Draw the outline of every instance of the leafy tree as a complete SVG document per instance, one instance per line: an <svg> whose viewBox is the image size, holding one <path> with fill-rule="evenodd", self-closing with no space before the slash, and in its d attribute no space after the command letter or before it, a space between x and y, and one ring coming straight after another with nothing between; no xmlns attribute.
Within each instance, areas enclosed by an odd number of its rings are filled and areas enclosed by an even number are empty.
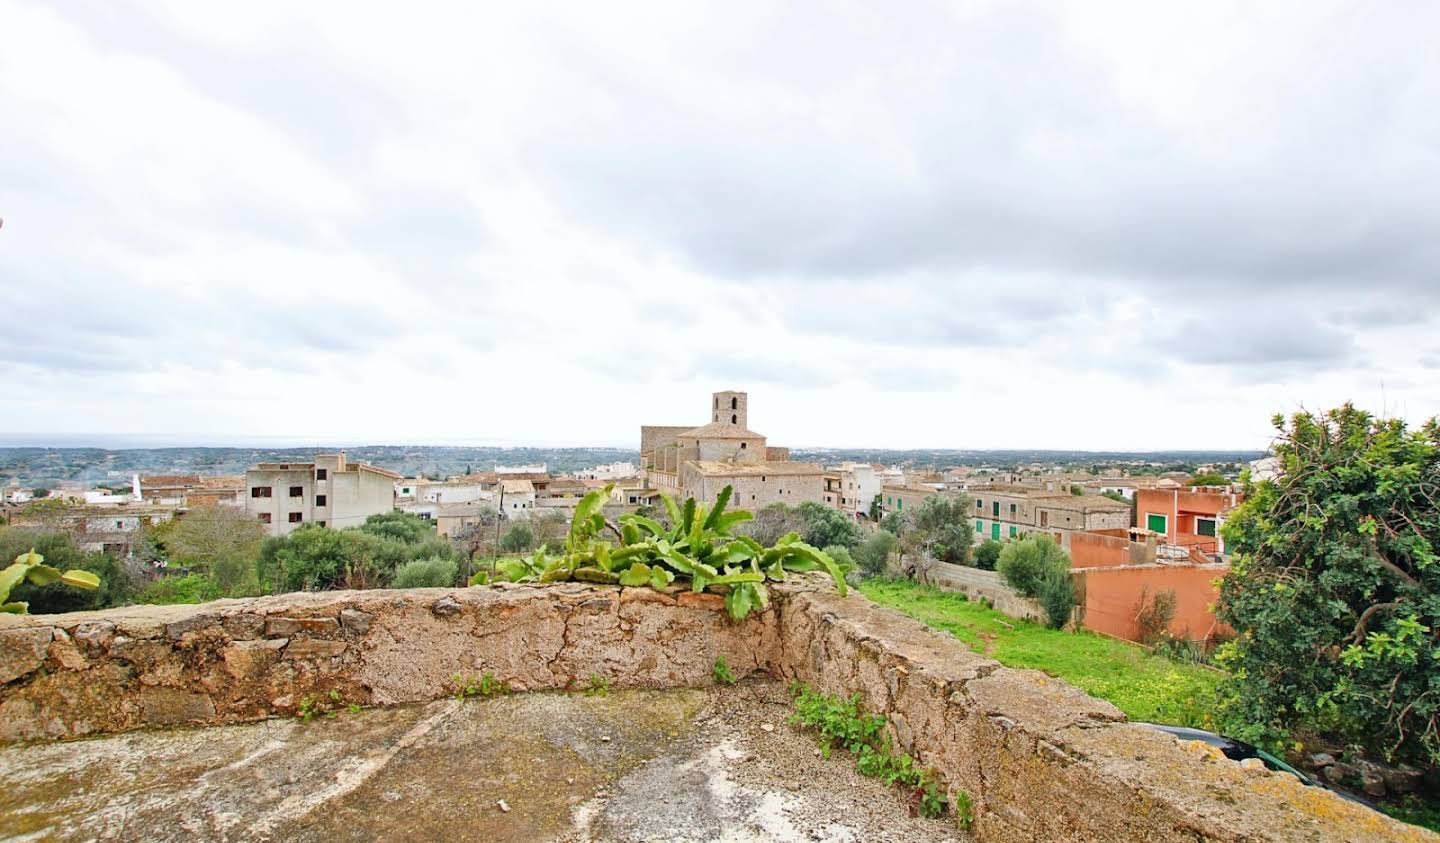
<svg viewBox="0 0 1440 843"><path fill-rule="evenodd" d="M956 564L965 564L973 541L973 530L970 515L970 498L963 496L937 495L926 497L910 516L909 531L914 534L915 545L936 560Z"/></svg>
<svg viewBox="0 0 1440 843"><path fill-rule="evenodd" d="M1379 419L1349 404L1322 414L1302 413L1273 419L1279 433L1274 449L1281 471L1276 479L1247 487L1248 498L1229 518L1223 532L1234 559L1231 573L1223 580L1216 615L1239 633L1216 657L1231 672L1225 687L1227 725L1239 737L1273 743L1298 726L1430 765L1440 762L1440 565L1435 551L1440 538L1440 420L1432 419L1413 432L1399 419Z"/></svg>
<svg viewBox="0 0 1440 843"><path fill-rule="evenodd" d="M396 510L391 512L369 516L359 529L367 533L397 540L407 544L416 544L435 534L435 527L433 523L416 515Z"/></svg>
<svg viewBox="0 0 1440 843"><path fill-rule="evenodd" d="M997 563L997 570L1011 587L1023 595L1031 598L1039 596L1046 579L1053 571L1069 572L1071 566L1068 554L1046 534L1036 533L1011 540L1003 545Z"/></svg>
<svg viewBox="0 0 1440 843"><path fill-rule="evenodd" d="M454 586L458 572L455 560L442 558L429 558L409 561L397 568L392 584L393 588L445 587Z"/></svg>
<svg viewBox="0 0 1440 843"><path fill-rule="evenodd" d="M1072 496L1082 496L1084 493L1083 487L1077 484L1071 484L1069 488Z"/></svg>
<svg viewBox="0 0 1440 843"><path fill-rule="evenodd" d="M992 539L987 539L974 550L974 567L984 570L995 570L1002 550L1002 544Z"/></svg>
<svg viewBox="0 0 1440 843"><path fill-rule="evenodd" d="M871 501L868 512L869 519L873 522L877 522L881 520L882 516L882 504L881 506L882 495L877 493Z"/></svg>
<svg viewBox="0 0 1440 843"><path fill-rule="evenodd" d="M228 507L201 507L178 519L159 535L163 536L164 548L171 563L209 573L225 596L248 596L259 592L256 564L265 538L263 525L243 511Z"/></svg>
<svg viewBox="0 0 1440 843"><path fill-rule="evenodd" d="M516 523L505 532L500 541L500 552L505 553L520 553L528 551L535 546L535 537L533 531L528 523L522 521Z"/></svg>
<svg viewBox="0 0 1440 843"><path fill-rule="evenodd" d="M1215 472L1204 472L1194 476L1188 486L1229 486L1229 481L1222 475Z"/></svg>
<svg viewBox="0 0 1440 843"><path fill-rule="evenodd" d="M807 501L796 507L796 511L803 521L802 538L806 543L816 547L842 546L848 549L857 545L863 537L863 531L857 523L838 510L817 502Z"/></svg>
<svg viewBox="0 0 1440 843"><path fill-rule="evenodd" d="M874 532L853 551L853 558L863 572L872 577L885 573L890 556L898 550L899 540L891 533L882 529Z"/></svg>
<svg viewBox="0 0 1440 843"><path fill-rule="evenodd" d="M1118 502L1127 503L1127 504L1132 503L1129 499L1125 497L1123 493L1113 490L1101 492L1102 496Z"/></svg>
<svg viewBox="0 0 1440 843"><path fill-rule="evenodd" d="M762 545L770 546L789 533L803 533L807 527L805 520L797 510L783 503L773 503L759 510L752 521L742 527L741 533L749 536Z"/></svg>
<svg viewBox="0 0 1440 843"><path fill-rule="evenodd" d="M905 515L897 511L892 511L884 516L881 520L880 525L881 529L889 533L893 536L899 537L906 532L909 520Z"/></svg>
<svg viewBox="0 0 1440 843"><path fill-rule="evenodd" d="M50 489L43 487L36 487L31 490L32 499L44 499L48 497L50 493Z"/></svg>

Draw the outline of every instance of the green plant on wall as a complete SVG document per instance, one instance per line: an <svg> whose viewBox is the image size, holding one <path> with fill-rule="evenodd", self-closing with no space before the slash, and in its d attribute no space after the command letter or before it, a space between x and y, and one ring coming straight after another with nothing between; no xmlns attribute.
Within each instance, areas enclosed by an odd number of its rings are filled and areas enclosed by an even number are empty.
<svg viewBox="0 0 1440 843"><path fill-rule="evenodd" d="M827 553L802 541L797 533L786 534L767 549L750 537L732 535L733 528L751 519L749 511L725 511L733 490L727 485L710 508L689 497L682 506L662 493L670 526L638 513L621 516L616 524L605 519L602 510L611 487L588 493L577 506L562 554L551 557L542 546L529 556L498 560L493 576L478 575L470 581L473 586L490 581L549 583L577 580L587 582L660 589L687 578L694 593L713 588L725 588L725 606L733 619L740 620L770 604L766 581L783 581L787 572L825 571L832 578L841 596L848 592L842 569ZM601 537L608 531L618 542Z"/></svg>
<svg viewBox="0 0 1440 843"><path fill-rule="evenodd" d="M86 590L94 590L100 588L100 580L94 573L77 569L62 572L58 569L43 564L44 557L32 550L15 558L14 563L0 572L0 612L23 614L28 613L28 602L7 602L13 588L26 580L39 587L58 583Z"/></svg>

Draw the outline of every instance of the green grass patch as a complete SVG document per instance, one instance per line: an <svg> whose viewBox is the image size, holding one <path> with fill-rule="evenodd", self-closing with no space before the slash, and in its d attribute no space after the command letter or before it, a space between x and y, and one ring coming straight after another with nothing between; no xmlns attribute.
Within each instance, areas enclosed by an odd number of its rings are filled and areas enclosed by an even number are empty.
<svg viewBox="0 0 1440 843"><path fill-rule="evenodd" d="M859 590L877 603L898 610L934 628L950 633L967 645L1009 667L1038 669L1114 704L1132 720L1213 729L1216 689L1224 675L1213 669L1153 655L1143 647L1086 632L1068 633L1013 618L960 595L905 580L875 578L864 581Z"/></svg>

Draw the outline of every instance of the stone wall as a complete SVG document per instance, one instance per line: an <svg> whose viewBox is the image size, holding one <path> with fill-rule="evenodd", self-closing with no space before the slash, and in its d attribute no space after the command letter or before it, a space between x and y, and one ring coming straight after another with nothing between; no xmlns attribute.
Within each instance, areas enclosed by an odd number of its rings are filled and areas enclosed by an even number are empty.
<svg viewBox="0 0 1440 843"><path fill-rule="evenodd" d="M738 676L767 670L835 694L860 693L865 707L889 717L895 745L940 773L953 794L965 790L973 801L975 838L987 841L1440 840L1440 836L1406 825L1280 774L1250 769L1144 726L1126 723L1120 711L1040 672L1009 669L892 610L857 597L841 598L813 576L775 587L771 609L738 625L727 620L719 596L574 584L298 594L188 606L145 607L51 616L0 616L0 741L79 736L148 726L225 723L294 713L306 697L380 705L432 699L453 693L455 674L474 680L489 671L514 690L584 688L594 675L617 687L707 686L716 657L723 657Z"/></svg>
<svg viewBox="0 0 1440 843"><path fill-rule="evenodd" d="M294 713L307 696L343 704L381 705L434 699L454 693L454 675L476 679L489 671L515 691L585 687L594 675L615 687L661 688L710 684L715 658L724 657L738 677L769 666L777 660L778 631L775 609L738 625L727 621L719 595L563 584L544 588L508 585L489 588L341 591L222 601L194 606L143 606L97 612L27 616L0 615L0 742L56 737L65 738L151 726L225 723Z"/></svg>
<svg viewBox="0 0 1440 843"><path fill-rule="evenodd" d="M1025 597L1009 587L998 572L935 561L925 574L924 581L944 590L965 594L972 599L986 598L998 610L1012 617L1046 623L1046 617L1043 607L1035 600Z"/></svg>
<svg viewBox="0 0 1440 843"><path fill-rule="evenodd" d="M1183 744L1157 730L1128 722L1117 708L1037 671L1009 669L896 612L869 603L818 591L789 593L782 604L783 672L831 694L861 694L863 708L888 715L894 744L943 776L952 793L964 789L974 802L974 836L985 841L1191 841L1440 840L1439 835L1397 821L1317 787L1306 787L1289 775L1248 768L1196 744Z"/></svg>

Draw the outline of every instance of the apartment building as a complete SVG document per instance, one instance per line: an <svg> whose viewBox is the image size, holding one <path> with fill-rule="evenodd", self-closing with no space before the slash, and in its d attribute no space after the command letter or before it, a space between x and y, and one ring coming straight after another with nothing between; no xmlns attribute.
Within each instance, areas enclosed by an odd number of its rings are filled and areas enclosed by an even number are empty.
<svg viewBox="0 0 1440 843"><path fill-rule="evenodd" d="M1167 544L1191 550L1207 557L1224 555L1225 549L1220 530L1229 511L1243 502L1244 496L1226 487L1191 487L1183 488L1141 490L1136 493L1135 502L1136 526L1156 534Z"/></svg>
<svg viewBox="0 0 1440 843"><path fill-rule="evenodd" d="M1131 508L1128 504L1097 495L1063 493L1049 489L1007 484L994 485L973 487L968 491L974 500L975 531L978 539L986 538L1003 540L1035 532L1046 532L1060 539L1066 531L1125 530L1130 526Z"/></svg>
<svg viewBox="0 0 1440 843"><path fill-rule="evenodd" d="M918 508L925 499L944 492L934 486L916 483L906 484L884 484L880 490L882 516L894 512L898 513L911 512Z"/></svg>
<svg viewBox="0 0 1440 843"><path fill-rule="evenodd" d="M266 525L270 535L284 535L307 523L338 529L362 525L368 516L393 511L395 503L395 482L404 479L398 474L363 463L349 463L343 452L336 454L320 454L310 463L262 463L247 471L245 477L245 510Z"/></svg>
<svg viewBox="0 0 1440 843"><path fill-rule="evenodd" d="M699 427L641 426L641 474L646 487L662 490L679 497L694 497L702 503L711 503L727 484L735 489L734 505L756 510L777 501L793 505L807 501L824 502L824 469L817 464L790 462L788 449L768 445L766 437L748 428L748 396L744 392L726 391L712 393L711 422Z"/></svg>

